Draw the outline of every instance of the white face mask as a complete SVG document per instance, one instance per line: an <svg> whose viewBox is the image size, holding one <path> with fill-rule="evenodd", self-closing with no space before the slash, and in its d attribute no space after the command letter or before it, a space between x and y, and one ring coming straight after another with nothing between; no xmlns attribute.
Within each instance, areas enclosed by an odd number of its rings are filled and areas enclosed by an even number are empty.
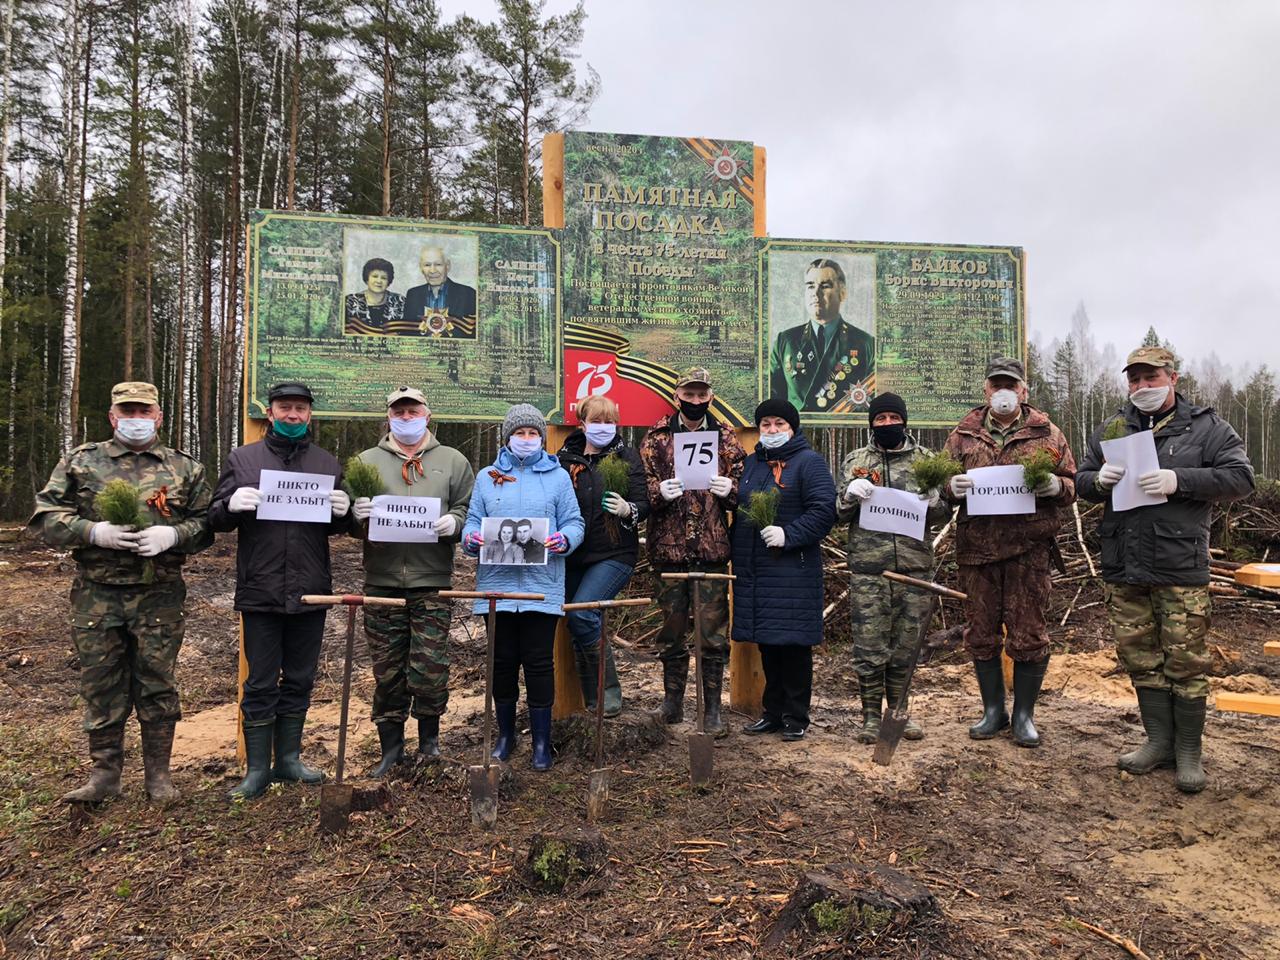
<svg viewBox="0 0 1280 960"><path fill-rule="evenodd" d="M1169 387L1144 387L1136 390L1130 394L1129 398L1137 409L1144 413L1151 414L1159 411L1167 402L1169 398Z"/></svg>
<svg viewBox="0 0 1280 960"><path fill-rule="evenodd" d="M1006 416L1013 413L1019 409L1020 402L1016 391L1007 388L994 391L989 401L992 411L1001 416Z"/></svg>
<svg viewBox="0 0 1280 960"><path fill-rule="evenodd" d="M584 433L586 440L598 449L605 449L614 439L617 432L617 425L610 423L589 423L584 425Z"/></svg>
<svg viewBox="0 0 1280 960"><path fill-rule="evenodd" d="M786 444L790 440L792 436L791 432L777 432L769 434L762 433L760 436L760 442L766 449L774 449Z"/></svg>
<svg viewBox="0 0 1280 960"><path fill-rule="evenodd" d="M427 417L417 417L408 419L389 418L390 431L395 439L406 444L416 444L425 436L428 423Z"/></svg>
<svg viewBox="0 0 1280 960"><path fill-rule="evenodd" d="M140 445L148 442L155 436L156 428L156 422L149 418L121 418L117 420L116 434L119 439L127 444Z"/></svg>
<svg viewBox="0 0 1280 960"><path fill-rule="evenodd" d="M542 437L525 438L512 436L509 440L508 445L513 455L522 460L538 452L542 446Z"/></svg>

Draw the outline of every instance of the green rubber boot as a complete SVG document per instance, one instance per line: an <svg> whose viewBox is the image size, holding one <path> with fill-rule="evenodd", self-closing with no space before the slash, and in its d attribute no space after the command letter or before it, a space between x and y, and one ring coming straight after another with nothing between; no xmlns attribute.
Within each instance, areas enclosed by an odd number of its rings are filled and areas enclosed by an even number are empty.
<svg viewBox="0 0 1280 960"><path fill-rule="evenodd" d="M1142 721L1148 741L1135 750L1122 754L1116 763L1120 769L1134 775L1145 775L1158 768L1167 768L1175 765L1174 744L1174 725L1172 695L1168 689L1137 687L1136 692Z"/></svg>
<svg viewBox="0 0 1280 960"><path fill-rule="evenodd" d="M246 800L256 798L266 791L272 782L271 760L275 721L275 717L260 721L243 721L242 727L246 753L246 774L243 780L227 794L231 800Z"/></svg>
<svg viewBox="0 0 1280 960"><path fill-rule="evenodd" d="M1199 793L1207 786L1207 778L1202 765L1202 740L1206 714L1206 698L1188 699L1174 695L1172 699L1175 739L1176 783L1178 790L1187 793Z"/></svg>
<svg viewBox="0 0 1280 960"><path fill-rule="evenodd" d="M878 673L873 676L860 676L860 696L862 704L862 727L857 736L858 742L866 744L875 743L878 738L882 716L885 687L884 673Z"/></svg>
<svg viewBox="0 0 1280 960"><path fill-rule="evenodd" d="M325 779L322 772L306 765L300 760L301 740L306 718L306 713L287 715L278 715L275 724L275 758L274 776L276 780L287 782L300 782L310 785L319 784Z"/></svg>
<svg viewBox="0 0 1280 960"><path fill-rule="evenodd" d="M897 708L906 684L907 666L891 664L886 667L885 680L885 686L888 708ZM908 718L903 735L905 739L916 741L923 739L924 735L922 728L912 719Z"/></svg>

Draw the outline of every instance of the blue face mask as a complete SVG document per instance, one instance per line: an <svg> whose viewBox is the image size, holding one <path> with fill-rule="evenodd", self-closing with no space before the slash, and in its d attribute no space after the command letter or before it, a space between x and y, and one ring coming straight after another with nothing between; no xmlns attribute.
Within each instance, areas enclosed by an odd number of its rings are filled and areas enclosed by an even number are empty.
<svg viewBox="0 0 1280 960"><path fill-rule="evenodd" d="M528 438L523 438L512 436L508 442L509 449L515 457L522 460L538 452L542 447L542 437Z"/></svg>
<svg viewBox="0 0 1280 960"><path fill-rule="evenodd" d="M426 434L428 422L426 416L407 419L389 418L390 431L394 438L402 443L409 444L417 444Z"/></svg>
<svg viewBox="0 0 1280 960"><path fill-rule="evenodd" d="M589 423L584 426L584 433L588 442L598 449L602 449L608 446L614 439L617 433L617 425L610 423Z"/></svg>
<svg viewBox="0 0 1280 960"><path fill-rule="evenodd" d="M792 438L791 432L776 432L769 434L762 433L760 436L760 443L767 449L775 449L784 445Z"/></svg>

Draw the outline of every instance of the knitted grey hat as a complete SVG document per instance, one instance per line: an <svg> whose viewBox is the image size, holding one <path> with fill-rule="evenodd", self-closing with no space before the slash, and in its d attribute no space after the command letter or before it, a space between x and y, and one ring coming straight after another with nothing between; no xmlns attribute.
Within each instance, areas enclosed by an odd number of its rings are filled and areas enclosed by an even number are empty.
<svg viewBox="0 0 1280 960"><path fill-rule="evenodd" d="M532 427L538 430L545 443L546 437L546 422L544 417L538 409L530 404L514 404L507 412L503 423L501 437L502 444L506 445L514 431L523 427Z"/></svg>

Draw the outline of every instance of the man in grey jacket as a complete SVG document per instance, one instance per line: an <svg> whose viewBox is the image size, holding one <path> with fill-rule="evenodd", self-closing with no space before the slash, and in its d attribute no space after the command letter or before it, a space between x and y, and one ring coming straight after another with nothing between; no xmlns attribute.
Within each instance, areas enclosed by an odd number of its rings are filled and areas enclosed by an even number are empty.
<svg viewBox="0 0 1280 960"><path fill-rule="evenodd" d="M1209 572L1209 536L1212 504L1229 502L1250 495L1256 483L1241 437L1210 408L1193 405L1176 392L1177 375L1173 353L1161 347L1142 347L1130 353L1124 369L1129 383L1129 403L1094 432L1075 480L1080 498L1107 504L1099 530L1106 601L1119 656L1135 688L1148 742L1118 759L1119 768L1138 775L1176 765L1176 785L1184 792L1197 793L1207 785L1200 752L1209 690L1205 674L1210 662L1205 643L1210 621ZM1105 462L1101 441L1144 431L1152 430L1160 466L1136 479L1143 492L1167 498L1166 502L1115 512L1111 492L1127 471L1123 465Z"/></svg>

